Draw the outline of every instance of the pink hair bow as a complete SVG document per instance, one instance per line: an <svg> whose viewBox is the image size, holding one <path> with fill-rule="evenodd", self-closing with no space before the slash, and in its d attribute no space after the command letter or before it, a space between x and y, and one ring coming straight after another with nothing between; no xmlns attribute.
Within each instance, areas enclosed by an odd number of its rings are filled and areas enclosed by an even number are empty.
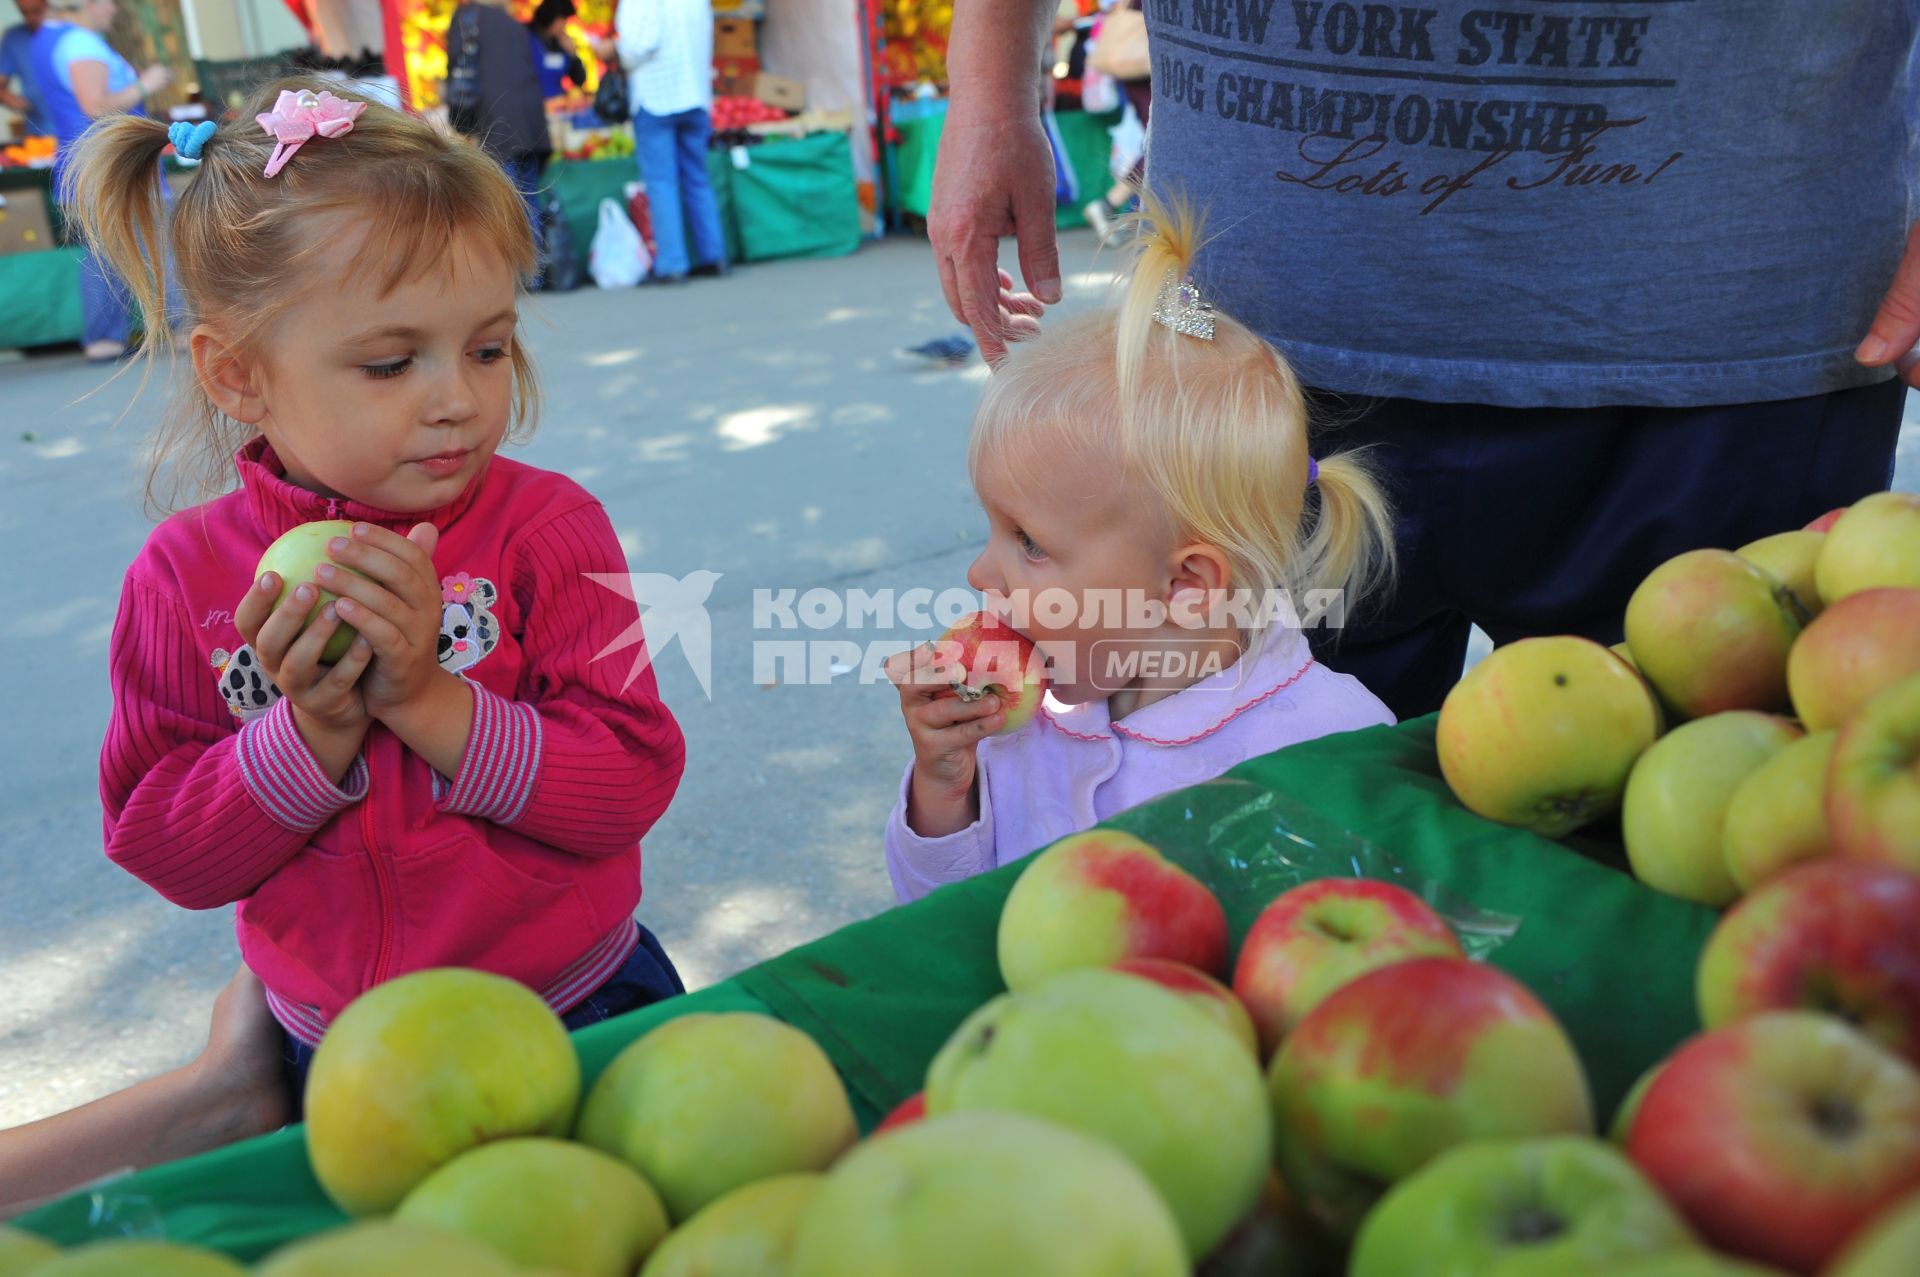
<svg viewBox="0 0 1920 1277"><path fill-rule="evenodd" d="M275 177L301 146L314 137L337 138L351 131L355 122L368 103L340 98L326 91L315 94L309 90L280 92L272 112L255 116L264 130L276 138L277 144L264 170L264 177Z"/></svg>

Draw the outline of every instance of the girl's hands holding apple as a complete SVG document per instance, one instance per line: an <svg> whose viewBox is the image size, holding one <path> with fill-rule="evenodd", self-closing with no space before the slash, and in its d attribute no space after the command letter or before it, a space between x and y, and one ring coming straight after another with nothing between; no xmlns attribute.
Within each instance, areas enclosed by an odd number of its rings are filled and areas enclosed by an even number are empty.
<svg viewBox="0 0 1920 1277"><path fill-rule="evenodd" d="M473 722L473 692L464 680L440 667L438 649L445 606L432 556L439 535L433 524L418 523L404 536L369 523L355 523L351 536L333 538L327 548L333 562L315 571L320 584L341 596L335 605L342 620L360 631L359 643L370 644L372 657L360 684L369 717L382 723L444 776L455 777L459 772Z"/></svg>
<svg viewBox="0 0 1920 1277"><path fill-rule="evenodd" d="M907 813L908 827L923 837L941 837L964 829L978 819L975 752L979 741L1005 725L1005 714L999 698L991 693L972 702L944 694L967 677L963 666L943 659L933 645L919 645L890 659L885 669L899 690L902 712L916 755Z"/></svg>
<svg viewBox="0 0 1920 1277"><path fill-rule="evenodd" d="M336 783L345 775L369 722L368 709L358 683L372 657L372 648L364 637L355 640L341 659L330 666L321 663L321 653L342 623L335 602L307 623L319 593L312 582L302 583L281 602L282 580L272 572L262 575L235 610L235 626L252 648L264 671L290 703L297 728L323 768Z"/></svg>
<svg viewBox="0 0 1920 1277"><path fill-rule="evenodd" d="M320 565L315 577L325 589L341 596L335 606L343 620L356 628L371 647L372 659L361 687L370 716L383 720L392 710L417 698L437 676L446 677L437 660L443 609L442 590L431 558L438 532L430 523L416 524L405 537L370 523L356 523L350 536L334 537L326 547L333 563Z"/></svg>

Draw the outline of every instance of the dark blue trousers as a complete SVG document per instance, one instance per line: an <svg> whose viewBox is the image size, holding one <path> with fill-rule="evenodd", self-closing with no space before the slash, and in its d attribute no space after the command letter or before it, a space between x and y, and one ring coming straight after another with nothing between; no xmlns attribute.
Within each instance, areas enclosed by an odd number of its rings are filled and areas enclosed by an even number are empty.
<svg viewBox="0 0 1920 1277"><path fill-rule="evenodd" d="M1436 710L1460 673L1472 623L1499 644L1533 635L1576 633L1609 644L1620 641L1626 600L1648 571L1675 554L1702 547L1731 548L1794 527L1891 484L1906 387L1890 382L1794 400L1698 408L1522 409L1311 393L1316 456L1368 445L1396 505L1400 572L1397 590L1349 614L1344 631L1310 630L1316 655L1329 667L1357 676L1403 720Z"/></svg>

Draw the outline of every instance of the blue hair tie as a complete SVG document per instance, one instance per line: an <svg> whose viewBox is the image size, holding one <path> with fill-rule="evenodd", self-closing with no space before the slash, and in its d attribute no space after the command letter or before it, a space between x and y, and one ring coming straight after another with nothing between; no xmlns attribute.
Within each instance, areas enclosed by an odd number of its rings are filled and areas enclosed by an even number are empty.
<svg viewBox="0 0 1920 1277"><path fill-rule="evenodd" d="M203 121L196 124L182 121L171 124L168 129L168 136L180 161L185 164L196 165L200 162L205 143L214 135L217 127L215 121Z"/></svg>
<svg viewBox="0 0 1920 1277"><path fill-rule="evenodd" d="M1319 466L1317 460L1310 455L1308 464L1307 481L1308 486L1314 485L1317 481L1319 474Z"/></svg>

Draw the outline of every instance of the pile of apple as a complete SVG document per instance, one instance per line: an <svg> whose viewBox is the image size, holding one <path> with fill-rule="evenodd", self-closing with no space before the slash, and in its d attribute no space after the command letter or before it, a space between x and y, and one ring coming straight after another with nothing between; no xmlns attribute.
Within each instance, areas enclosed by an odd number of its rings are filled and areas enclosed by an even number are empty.
<svg viewBox="0 0 1920 1277"><path fill-rule="evenodd" d="M1538 998L1505 972L1467 959L1447 922L1417 896L1389 882L1325 878L1269 902L1234 954L1223 908L1203 884L1136 837L1097 829L1059 842L1030 862L1001 912L997 957L1008 990L966 1018L931 1062L923 1089L860 1142L845 1089L826 1055L801 1031L757 1013L689 1013L652 1029L616 1057L583 1098L579 1061L561 1023L537 996L506 979L461 969L417 973L374 988L340 1015L317 1053L307 1091L309 1160L321 1188L357 1222L292 1244L261 1262L259 1277L1158 1277L1346 1273L1353 1277L1750 1277L1783 1272L1839 1277L1912 1277L1920 1237L1920 878L1891 867L1827 858L1780 875L1727 915L1701 963L1704 1032L1641 1081L1616 1124L1616 1144L1598 1139L1588 1082L1568 1035ZM64 1254L0 1229L0 1274L228 1277L246 1271L221 1255L163 1242L103 1242Z"/></svg>
<svg viewBox="0 0 1920 1277"><path fill-rule="evenodd" d="M1920 493L1873 494L1798 531L1777 534L1735 551L1698 549L1656 568L1633 593L1625 615L1626 642L1610 651L1579 637L1532 638L1498 648L1454 687L1440 713L1436 741L1442 773L1463 804L1482 816L1558 838L1618 808L1626 851L1636 877L1661 891L1720 908L1792 865L1832 854L1920 870Z"/></svg>

